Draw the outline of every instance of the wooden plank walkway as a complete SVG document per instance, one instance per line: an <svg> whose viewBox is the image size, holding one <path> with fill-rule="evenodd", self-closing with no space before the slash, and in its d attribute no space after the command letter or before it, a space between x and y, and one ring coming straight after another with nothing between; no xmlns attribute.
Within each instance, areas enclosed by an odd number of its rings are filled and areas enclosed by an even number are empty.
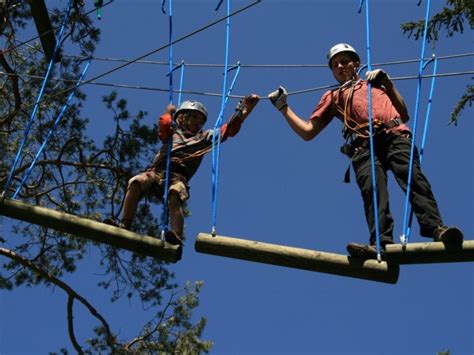
<svg viewBox="0 0 474 355"><path fill-rule="evenodd" d="M180 260L182 255L182 246L172 245L162 241L158 238L140 235L133 232L84 218L42 207L36 206L13 200L6 199L2 202L0 199L0 214L12 218L54 229L63 232L85 238L93 241L110 245L114 247L128 250L142 255L149 256L165 261L174 263Z"/></svg>
<svg viewBox="0 0 474 355"><path fill-rule="evenodd" d="M407 244L404 248L402 244L386 245L386 259L389 263L398 264L415 264L438 263L465 262L474 262L474 240L466 240L461 244L445 244L441 242L411 243Z"/></svg>
<svg viewBox="0 0 474 355"><path fill-rule="evenodd" d="M264 243L256 241L220 236L213 237L211 234L201 233L196 237L195 249L199 252L214 255L294 268L325 273L393 284L397 282L399 274L399 266L373 260L363 260L352 258L349 256L291 247L287 246Z"/></svg>

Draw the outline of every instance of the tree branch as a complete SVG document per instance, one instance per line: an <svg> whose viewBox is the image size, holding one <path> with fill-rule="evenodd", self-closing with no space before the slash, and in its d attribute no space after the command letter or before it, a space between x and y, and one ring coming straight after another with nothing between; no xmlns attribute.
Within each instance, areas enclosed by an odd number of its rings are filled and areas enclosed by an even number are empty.
<svg viewBox="0 0 474 355"><path fill-rule="evenodd" d="M13 92L15 100L15 111L10 113L4 118L0 122L2 125L10 123L10 122L16 114L18 112L21 110L21 97L19 92L18 77L14 70L10 66L5 57L2 50L0 52L0 63L9 75L9 79L11 80Z"/></svg>
<svg viewBox="0 0 474 355"><path fill-rule="evenodd" d="M74 299L75 298L70 295L68 297L67 308L68 330L69 336L74 347L77 352L81 355L85 353L82 350L82 349L78 343L74 333L73 310L73 305Z"/></svg>
<svg viewBox="0 0 474 355"><path fill-rule="evenodd" d="M20 255L9 249L4 248L0 248L0 254L17 262L36 273L60 288L68 294L68 326L73 328L72 313L72 300L76 299L85 306L92 315L100 321L106 332L106 342L112 351L112 353L115 349L114 342L115 344L115 338L111 331L107 322L104 318L87 300L72 289L69 285L58 279L50 273L38 267L34 263ZM75 338L73 330L70 327L69 334L72 342L76 349L82 351ZM77 344L78 348L76 348Z"/></svg>

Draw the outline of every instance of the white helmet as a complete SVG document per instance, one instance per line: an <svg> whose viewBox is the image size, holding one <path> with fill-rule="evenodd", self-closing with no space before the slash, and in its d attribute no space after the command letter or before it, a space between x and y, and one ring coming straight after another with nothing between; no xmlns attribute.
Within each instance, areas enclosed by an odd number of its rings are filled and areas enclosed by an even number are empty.
<svg viewBox="0 0 474 355"><path fill-rule="evenodd" d="M348 44L344 43L340 43L335 45L328 51L327 58L329 67L331 67L331 61L335 55L336 55L343 52L348 52L354 55L356 59L356 60L360 62L360 58L358 54L354 48Z"/></svg>
<svg viewBox="0 0 474 355"><path fill-rule="evenodd" d="M208 113L204 105L201 103L197 101L193 100L186 100L181 103L178 107L175 113L176 118L177 116L180 112L181 111L190 110L197 111L204 115L205 119L205 121L207 121Z"/></svg>

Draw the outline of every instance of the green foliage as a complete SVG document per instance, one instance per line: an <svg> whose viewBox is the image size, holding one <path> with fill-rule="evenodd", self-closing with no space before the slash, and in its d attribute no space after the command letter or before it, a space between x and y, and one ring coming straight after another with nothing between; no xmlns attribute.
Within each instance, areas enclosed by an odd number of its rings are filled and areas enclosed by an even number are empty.
<svg viewBox="0 0 474 355"><path fill-rule="evenodd" d="M467 21L471 31L474 25L474 0L446 0L446 7L441 11L429 19L426 33L427 42L435 43L438 39L441 32L446 31L446 37L453 37L455 33L462 34L465 29L465 22ZM468 85L465 93L455 107L451 115L450 123L457 125L459 115L466 106L467 102L471 106L474 96L474 86ZM424 20L420 20L415 22L411 22L400 24L404 34L408 34L409 39L412 35L415 40L423 38L424 26Z"/></svg>
<svg viewBox="0 0 474 355"><path fill-rule="evenodd" d="M465 21L468 21L471 28L474 26L474 2L471 0L446 0L447 7L444 7L442 11L436 14L428 21L427 38L427 42L436 41L439 39L439 35L444 29L446 32L446 36L451 37L456 33L463 34ZM405 23L401 25L404 34L408 33L408 39L413 35L415 40L422 38L424 29L424 20L420 20L418 21Z"/></svg>
<svg viewBox="0 0 474 355"><path fill-rule="evenodd" d="M169 298L164 308L155 314L154 318L145 325L139 335L130 341L126 342L117 342L117 346L116 353L123 354L194 354L207 353L211 350L212 342L200 340L207 320L200 318L194 325L192 322L192 312L199 304L198 295L202 286L202 282L196 282L193 286L188 282L182 290L174 290L169 292ZM91 353L106 352L108 348L105 337L105 333L102 327L95 328L96 337L88 341L90 348L86 350Z"/></svg>
<svg viewBox="0 0 474 355"><path fill-rule="evenodd" d="M465 93L461 98L459 102L456 105L452 113L451 114L451 122L449 123L454 123L456 126L458 123L458 118L461 111L468 105L471 107L474 100L474 86L470 85L468 85Z"/></svg>
<svg viewBox="0 0 474 355"><path fill-rule="evenodd" d="M113 324L109 328L100 323L87 343L85 353L154 353L158 352L181 353L193 353L208 352L212 343L200 339L205 323L205 318L192 322L192 312L198 305L198 297L201 283L179 289L166 263L77 238L37 226L14 222L11 232L1 236L7 241L0 246L14 251L51 276L40 275L31 268L26 267L13 260L3 259L0 271L0 289L13 290L19 286L58 286L52 281L73 273L82 272L83 260L92 250L94 260L98 260L96 271L89 279L97 284L105 297L113 303L124 297L139 304L153 316L136 337L139 341L120 339L113 332ZM88 129L89 120L81 115L81 109L86 98L84 93L79 90L38 161L19 197L23 201L94 219L103 219L102 214L118 217L122 207L122 200L129 178L149 166L157 148L157 129L142 123L148 113L129 110L127 100L113 92L103 97L102 102L110 113L109 125L111 131L102 138L90 137ZM29 46L19 45L15 38L25 38L23 30L33 26L28 2L17 2L8 15L8 26L1 35L5 37L6 49L0 64L6 72L9 68L12 76L0 76L0 149L3 155L0 161L0 183L3 188L23 136L48 64L37 41ZM15 187L30 164L67 97L84 64L78 58L63 55L60 63L54 66L51 78L60 77L65 80L49 80L20 162L15 172ZM78 5L72 12L63 43L63 53L72 52L87 56L92 55L99 40L100 31L93 27L91 20ZM159 235L158 220L151 212L149 200L137 212L135 230L142 234ZM53 26L60 26L64 9L49 9ZM95 105L100 104L90 99L88 104ZM61 349L58 353L67 354L67 349ZM77 353L77 346L69 335Z"/></svg>

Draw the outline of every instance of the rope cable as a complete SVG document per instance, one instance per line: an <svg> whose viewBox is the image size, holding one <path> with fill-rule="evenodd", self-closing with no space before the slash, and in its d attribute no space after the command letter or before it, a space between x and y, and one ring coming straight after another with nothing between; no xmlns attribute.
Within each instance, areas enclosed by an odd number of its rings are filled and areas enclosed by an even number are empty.
<svg viewBox="0 0 474 355"><path fill-rule="evenodd" d="M157 48L146 53L138 57L131 61L118 66L107 71L92 78L82 82L78 85L81 86L87 84L105 76L109 75L135 62L165 49L172 45L176 44L191 37L212 27L228 18L232 17L241 13L247 10L260 3L263 0L255 0L254 2L235 11L193 31L174 40L170 43ZM67 88L55 94L47 96L40 101L41 102L48 99L51 99L69 92L75 89L75 85L74 87ZM29 107L29 106L23 108L25 109Z"/></svg>
<svg viewBox="0 0 474 355"><path fill-rule="evenodd" d="M125 89L149 91L168 92L168 89L162 88L134 85L113 83L97 82L87 82L81 81L80 84L84 84ZM327 85L287 92L289 96L303 94L328 89L335 88L341 85L333 84ZM469 71L453 72L422 75L422 78L431 78L435 77L437 78L457 76L468 75L474 75L474 70ZM174 93L181 94L195 95L215 97L221 97L222 93L217 93L189 90L181 90L174 90ZM45 79L41 76L15 73L15 74L0 71L0 75L10 76L14 76L37 79ZM419 79L417 74L413 76L391 77L391 81L398 81ZM50 78L50 80L54 80L76 84L77 80L56 78ZM229 95L229 98L236 99L241 99L245 97L245 95L239 95L235 94L233 95ZM267 100L267 97L261 97L260 100ZM245 67L241 65L241 69Z"/></svg>
<svg viewBox="0 0 474 355"><path fill-rule="evenodd" d="M169 226L169 209L168 205L170 172L171 158L171 153L173 145L173 136L171 135L166 143L167 145L166 164L165 179L163 197L163 203L161 221L161 240L164 241L165 239L165 234L168 230ZM169 79L169 104L173 104L173 56L172 33L172 6L173 0L169 0L168 5L169 31L169 71L168 75ZM165 0L163 0L162 8L164 6Z"/></svg>
<svg viewBox="0 0 474 355"><path fill-rule="evenodd" d="M241 68L267 68L271 69L292 68L323 68L327 70L327 63L325 64L241 64ZM389 61L388 62L372 63L372 67L414 63L421 61L417 57L416 59L412 59ZM216 67L222 68L225 64L209 63L185 63L189 67L211 68ZM94 56L91 59L100 61L121 62L133 62L131 59ZM169 62L148 60L137 60L132 63L135 64L157 65L168 66ZM474 51L465 53L441 56L436 57L439 60L457 58L469 56L474 56ZM73 55L62 55L65 57L76 59L84 60L88 59L88 57ZM175 67L181 63L174 63Z"/></svg>
<svg viewBox="0 0 474 355"><path fill-rule="evenodd" d="M418 82L416 96L415 109L413 123L412 138L412 142L410 152L410 156L408 176L406 192L404 213L403 222L403 233L400 237L401 242L405 245L409 242L408 223L408 217L409 203L411 191L411 183L413 172L413 164L415 149L415 142L416 138L419 107L421 93L422 79L422 75L424 67L423 59L425 54L427 32L431 2L431 0L427 1L425 20L423 34L423 40L421 50L419 67L418 78Z"/></svg>
<svg viewBox="0 0 474 355"><path fill-rule="evenodd" d="M180 104L182 100L182 96L183 90L182 91L184 78L185 65L184 60L181 62L180 69L180 79L179 88L178 93L179 91L178 100L178 105Z"/></svg>
<svg viewBox="0 0 474 355"><path fill-rule="evenodd" d="M424 126L419 156L419 165L422 165L425 148L426 141L428 128L430 119L431 108L433 99L434 90L435 86L436 76L432 76L431 85L428 99L427 110L425 116ZM410 209L408 227L407 231L407 235L410 235L413 218L413 209L411 205ZM434 62L433 69L433 74L436 74L438 62L436 57L431 60ZM425 63L424 69L428 65L431 61Z"/></svg>
<svg viewBox="0 0 474 355"><path fill-rule="evenodd" d="M371 174L373 198L374 221L375 227L376 242L377 258L378 262L381 262L380 237L378 210L377 189L375 167L375 160L373 136L374 132L373 126L372 107L372 96L371 89L372 85L368 81L368 101L369 135L371 170ZM366 26L366 36L367 58L367 70L372 71L371 59L370 32L370 21L369 0L365 0ZM360 0L359 9L359 14L362 9L362 5L364 0Z"/></svg>
<svg viewBox="0 0 474 355"><path fill-rule="evenodd" d="M50 61L42 84L36 101L27 126L24 135L22 142L21 142L18 150L13 164L3 191L1 195L2 201L6 196L7 192L11 185L13 181L14 173L19 161L25 144L28 138L30 130L34 121L47 83L52 68L54 64L54 60L56 57L67 22L68 22L71 11L72 5L72 0L70 0L68 6L67 10L64 16L63 24L59 32L57 41Z"/></svg>
<svg viewBox="0 0 474 355"><path fill-rule="evenodd" d="M60 28L60 26L56 26L58 27L53 27L50 29L41 33L36 36L29 39L25 41L21 42L14 46L10 47L5 50L2 50L3 53L6 53L24 45L28 44L30 42L40 38L41 37ZM96 11L96 10L95 6L94 8L84 13L84 15L88 15ZM113 0L110 1L102 5L102 8L109 5L115 1ZM87 57L83 57L79 59L82 60L87 60L91 58Z"/></svg>
<svg viewBox="0 0 474 355"><path fill-rule="evenodd" d="M230 33L230 17L228 16L230 13L230 0L227 0L227 14L225 38L224 76L223 77L222 92L221 105L219 114L214 126L214 131L212 137L212 228L211 233L214 237L216 234L217 206L218 182L219 176L220 154L221 132L222 120L223 114L228 97L227 96L227 85L228 69L229 55Z"/></svg>
<svg viewBox="0 0 474 355"><path fill-rule="evenodd" d="M74 89L69 95L66 101L57 117L55 121L48 132L42 144L37 153L26 172L25 172L24 176L16 190L13 196L13 199L16 199L20 192L22 187L23 187L30 175L36 163L47 144L55 129L61 120L65 112L69 105L69 103L74 96L76 92ZM80 76L80 80L82 80L86 73L90 65L91 61L88 61L83 70Z"/></svg>

